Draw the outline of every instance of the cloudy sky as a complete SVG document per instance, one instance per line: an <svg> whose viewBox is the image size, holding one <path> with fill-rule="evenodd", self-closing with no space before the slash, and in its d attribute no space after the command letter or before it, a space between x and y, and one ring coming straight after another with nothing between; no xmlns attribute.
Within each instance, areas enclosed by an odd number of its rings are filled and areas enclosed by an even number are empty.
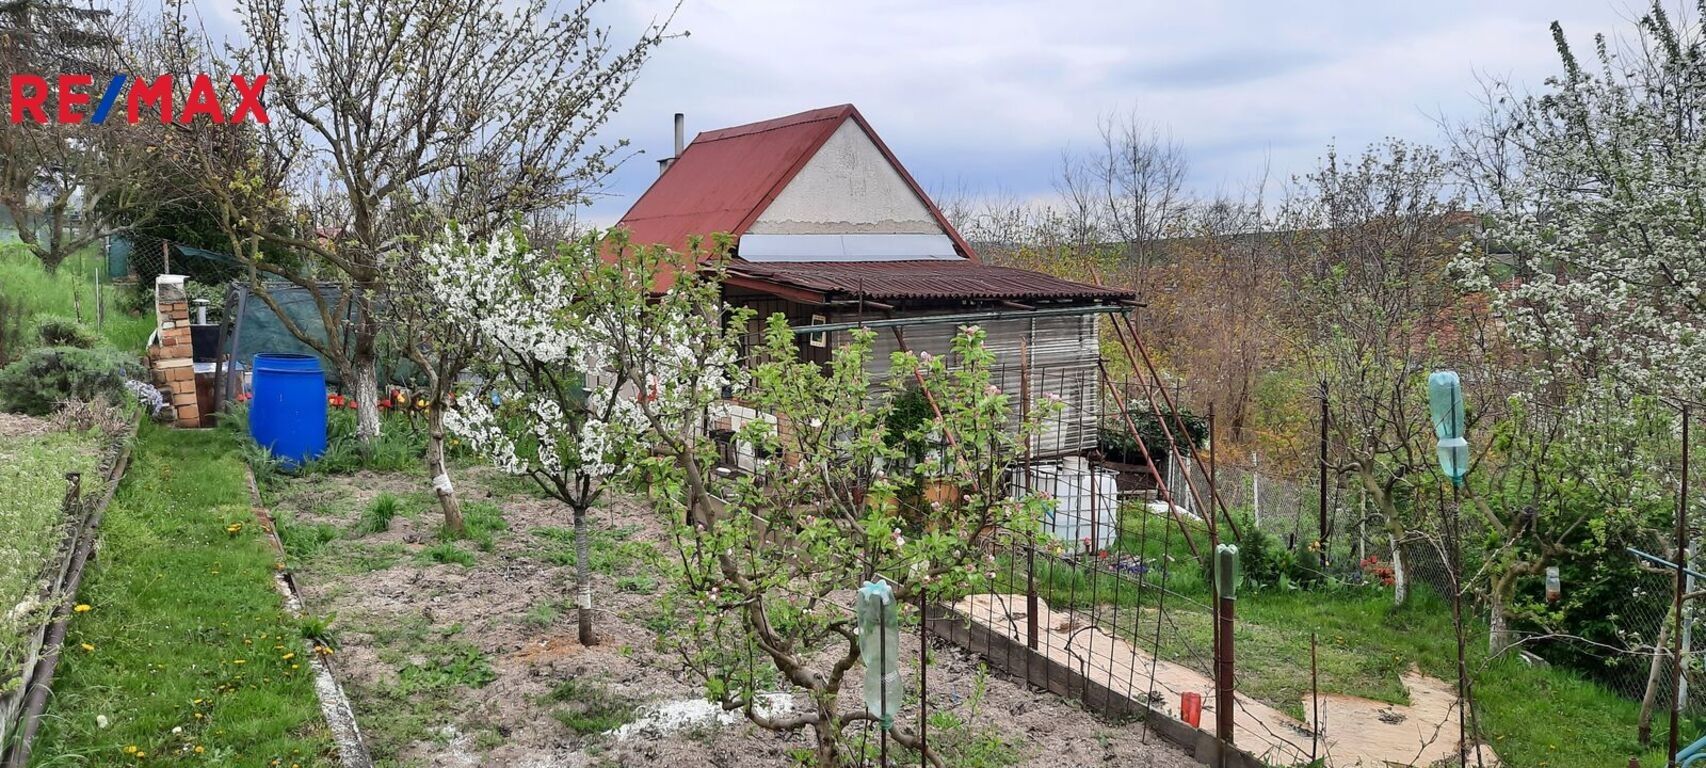
<svg viewBox="0 0 1706 768"><path fill-rule="evenodd" d="M1188 151L1193 191L1239 193L1268 169L1279 181L1308 170L1331 142L1349 151L1389 136L1428 142L1438 136L1437 117L1469 114L1476 110L1477 76L1495 75L1535 86L1559 67L1547 25L1558 19L1583 49L1595 32L1627 33L1638 14L1627 0L1434 0L1428 3L1351 0L1190 0L682 0L673 28L691 35L666 44L649 64L609 133L630 139L643 153L626 164L589 217L600 223L613 222L656 175L656 159L670 154L672 113L686 112L689 134L845 102L854 102L925 188L1022 199L1048 199L1062 151L1093 144L1099 115L1128 112L1170 133ZM619 31L668 14L675 0L611 0L601 11ZM228 0L213 0L216 15L229 18Z"/></svg>

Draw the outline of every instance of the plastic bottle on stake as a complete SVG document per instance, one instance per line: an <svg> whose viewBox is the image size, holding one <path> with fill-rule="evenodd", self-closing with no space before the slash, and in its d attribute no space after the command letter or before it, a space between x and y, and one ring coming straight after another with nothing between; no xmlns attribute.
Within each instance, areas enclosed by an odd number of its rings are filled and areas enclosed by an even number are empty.
<svg viewBox="0 0 1706 768"><path fill-rule="evenodd" d="M863 690L867 712L879 718L886 730L900 710L903 692L898 669L900 646L898 611L890 586L885 582L866 582L857 593L855 601L859 626L861 658L865 667Z"/></svg>
<svg viewBox="0 0 1706 768"><path fill-rule="evenodd" d="M1469 446L1464 436L1465 428L1464 406L1459 375L1453 371L1437 371L1429 375L1427 383L1431 416L1438 440L1436 449L1442 472L1455 484L1461 485L1470 463Z"/></svg>

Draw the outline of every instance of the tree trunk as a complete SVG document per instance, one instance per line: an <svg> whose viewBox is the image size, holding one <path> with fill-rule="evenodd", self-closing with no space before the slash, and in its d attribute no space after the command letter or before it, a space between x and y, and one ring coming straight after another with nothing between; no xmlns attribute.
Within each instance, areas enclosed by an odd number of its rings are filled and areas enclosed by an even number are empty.
<svg viewBox="0 0 1706 768"><path fill-rule="evenodd" d="M1659 686L1664 677L1663 673L1670 658L1668 648L1674 613L1674 607L1662 622L1657 638L1654 643L1647 682L1638 718L1638 740L1642 747L1650 746L1652 734L1652 721L1658 699Z"/></svg>
<svg viewBox="0 0 1706 768"><path fill-rule="evenodd" d="M838 734L836 726L823 722L819 722L813 726L817 743L815 761L817 766L833 767L841 765L839 754Z"/></svg>
<svg viewBox="0 0 1706 768"><path fill-rule="evenodd" d="M1497 656L1512 645L1512 632L1509 627L1509 619L1508 610L1505 598L1496 592L1490 598L1489 637L1489 656Z"/></svg>
<svg viewBox="0 0 1706 768"><path fill-rule="evenodd" d="M575 509L573 517L576 547L576 563L578 638L582 646L591 646L598 643L593 631L592 600L592 590L590 568L590 530L587 509Z"/></svg>
<svg viewBox="0 0 1706 768"><path fill-rule="evenodd" d="M1407 598L1408 586L1406 568L1400 544L1397 535L1389 531L1388 535L1389 545L1392 553L1391 558L1394 585L1393 602L1394 606L1402 606Z"/></svg>
<svg viewBox="0 0 1706 768"><path fill-rule="evenodd" d="M357 405L358 426L357 433L364 453L371 451L381 433L378 405L378 388L376 363L373 354L358 355L352 367Z"/></svg>
<svg viewBox="0 0 1706 768"><path fill-rule="evenodd" d="M445 529L458 538L466 536L466 528L460 510L459 501L449 475L444 450L444 433L442 409L434 407L429 414L430 440L427 452L427 463L434 490L444 516Z"/></svg>
<svg viewBox="0 0 1706 768"><path fill-rule="evenodd" d="M65 260L67 254L53 247L44 245L37 245L32 248L44 269L49 275L55 275Z"/></svg>
<svg viewBox="0 0 1706 768"><path fill-rule="evenodd" d="M64 261L64 254L56 253L48 251L43 251L40 260L47 274L51 276L56 275L58 270Z"/></svg>
<svg viewBox="0 0 1706 768"><path fill-rule="evenodd" d="M1514 592L1520 576L1533 569L1526 565L1520 566L1507 564L1505 571L1491 581L1489 592L1489 655L1496 656L1514 644L1513 633L1509 626L1510 605L1514 598ZM1544 564L1544 560L1538 562Z"/></svg>
<svg viewBox="0 0 1706 768"><path fill-rule="evenodd" d="M364 454L370 454L381 434L381 426L378 406L377 327L371 304L370 291L365 288L356 288L354 344L352 359L354 370L358 420L357 434Z"/></svg>

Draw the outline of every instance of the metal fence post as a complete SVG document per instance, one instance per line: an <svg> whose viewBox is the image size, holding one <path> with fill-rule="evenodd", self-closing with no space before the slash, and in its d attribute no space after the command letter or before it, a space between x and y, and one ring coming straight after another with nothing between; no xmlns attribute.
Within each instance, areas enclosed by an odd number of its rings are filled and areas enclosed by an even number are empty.
<svg viewBox="0 0 1706 768"><path fill-rule="evenodd" d="M1236 582L1238 578L1238 548L1234 545L1221 545L1216 548L1214 565L1217 621L1218 630L1214 652L1216 696L1216 736L1223 744L1220 763L1225 764L1225 748L1234 744L1235 676L1235 652L1234 639Z"/></svg>

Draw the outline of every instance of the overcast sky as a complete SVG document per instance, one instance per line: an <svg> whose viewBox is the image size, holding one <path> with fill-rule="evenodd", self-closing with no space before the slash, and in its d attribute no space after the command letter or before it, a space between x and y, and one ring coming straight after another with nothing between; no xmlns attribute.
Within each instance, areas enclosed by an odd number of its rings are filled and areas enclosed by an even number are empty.
<svg viewBox="0 0 1706 768"><path fill-rule="evenodd" d="M589 218L611 224L656 176L656 159L670 154L672 113L686 112L688 134L846 102L854 103L925 188L1030 199L1050 197L1062 150L1093 144L1099 114L1131 112L1171 134L1188 152L1192 191L1238 193L1268 169L1277 181L1309 170L1331 142L1350 152L1387 136L1433 142L1437 117L1476 111L1477 75L1491 74L1535 86L1559 67L1547 25L1556 18L1584 51L1595 32L1628 32L1637 14L1626 0L1240 1L1172 0L683 0L673 28L691 33L664 45L650 62L609 133L644 151L621 170ZM669 12L675 0L612 0L601 12L620 30ZM228 20L231 0L208 0Z"/></svg>

